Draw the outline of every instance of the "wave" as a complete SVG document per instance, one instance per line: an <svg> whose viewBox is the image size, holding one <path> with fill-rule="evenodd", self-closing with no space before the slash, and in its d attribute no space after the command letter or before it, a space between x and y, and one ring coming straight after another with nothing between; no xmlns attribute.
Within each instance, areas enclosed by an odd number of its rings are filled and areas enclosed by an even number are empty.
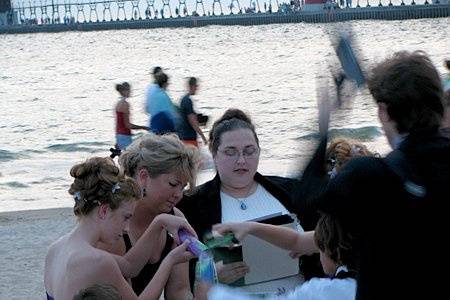
<svg viewBox="0 0 450 300"><path fill-rule="evenodd" d="M383 135L381 128L376 126L364 126L366 127L350 128L334 128L329 130L329 135L331 139L338 137L343 137L355 139L361 141L370 141L374 139ZM297 139L302 140L311 140L319 138L319 132L315 132L300 137Z"/></svg>
<svg viewBox="0 0 450 300"><path fill-rule="evenodd" d="M27 188L30 186L26 184L21 182L15 181L10 181L12 182L1 183L0 186L3 186L11 188Z"/></svg>
<svg viewBox="0 0 450 300"><path fill-rule="evenodd" d="M32 181L31 184L43 184L47 183L64 182L65 180L65 178L63 177L45 177L39 180Z"/></svg>
<svg viewBox="0 0 450 300"><path fill-rule="evenodd" d="M50 151L57 152L90 152L90 153L94 152L98 152L105 151L105 148L110 146L110 144L101 142L85 142L83 143L78 143L58 144L54 144L47 147L46 149Z"/></svg>
<svg viewBox="0 0 450 300"><path fill-rule="evenodd" d="M12 151L2 150L0 148L0 162L5 162L20 159L28 157L28 156L19 152L20 153L10 152Z"/></svg>

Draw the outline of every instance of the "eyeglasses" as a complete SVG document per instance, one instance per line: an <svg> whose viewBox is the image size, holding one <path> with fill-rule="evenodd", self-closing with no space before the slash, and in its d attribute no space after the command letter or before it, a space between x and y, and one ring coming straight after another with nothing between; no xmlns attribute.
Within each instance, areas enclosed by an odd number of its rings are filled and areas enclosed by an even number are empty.
<svg viewBox="0 0 450 300"><path fill-rule="evenodd" d="M232 148L227 148L224 150L217 150L220 152L230 159L238 160L241 154L246 159L250 159L254 158L258 155L259 151L259 148L252 146L248 146L241 151L235 148L231 147Z"/></svg>

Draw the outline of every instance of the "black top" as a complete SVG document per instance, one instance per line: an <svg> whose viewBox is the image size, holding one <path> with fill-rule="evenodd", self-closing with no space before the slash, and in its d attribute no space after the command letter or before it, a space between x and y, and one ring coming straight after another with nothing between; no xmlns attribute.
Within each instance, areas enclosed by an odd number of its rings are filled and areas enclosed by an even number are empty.
<svg viewBox="0 0 450 300"><path fill-rule="evenodd" d="M147 263L143 268L139 274L135 277L131 279L132 287L135 293L139 296L149 283L152 279L157 271L162 261L168 254L172 250L173 240L167 233L166 242L159 261L153 264ZM126 248L127 253L132 247L132 245L128 234L124 233L123 236Z"/></svg>
<svg viewBox="0 0 450 300"><path fill-rule="evenodd" d="M200 239L204 241L204 237L205 233L209 232L214 224L221 223L222 216L222 212L220 196L220 178L218 174L213 179L199 186L193 194L189 195L185 195L177 206L184 214L197 233ZM291 212L295 212L302 226L306 230L313 230L319 218L317 211L313 207L307 206L302 207L301 202L297 198L294 202L294 195L292 191L297 188L299 181L295 179L272 176L266 176L256 173L254 179L273 196L282 203L285 208ZM301 268L306 278L323 275L317 255L312 258L303 258ZM192 285L194 280L195 260L190 260L190 276Z"/></svg>
<svg viewBox="0 0 450 300"><path fill-rule="evenodd" d="M197 138L197 134L189 122L188 117L189 114L195 114L195 112L193 108L193 103L190 97L190 94L186 94L181 100L180 104L180 108L179 113L180 111L181 120L180 124L178 126L178 134L181 140L196 140Z"/></svg>
<svg viewBox="0 0 450 300"><path fill-rule="evenodd" d="M359 255L357 262L358 275L357 299L434 299L433 295L441 295L446 292L446 278L439 275L444 270L448 270L448 259L442 257L442 243L448 233L444 203L450 199L450 140L435 131L410 134L398 148L426 188L426 195L422 198L412 197L404 187L404 181L392 171L384 159L364 157L351 160L329 184L324 194L317 202L319 209L340 219L346 231L350 232L356 240L354 246Z"/></svg>

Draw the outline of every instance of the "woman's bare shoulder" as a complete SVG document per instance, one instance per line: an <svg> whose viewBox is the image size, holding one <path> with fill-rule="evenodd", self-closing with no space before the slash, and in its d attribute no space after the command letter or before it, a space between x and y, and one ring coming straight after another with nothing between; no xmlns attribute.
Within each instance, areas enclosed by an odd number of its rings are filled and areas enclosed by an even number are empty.
<svg viewBox="0 0 450 300"><path fill-rule="evenodd" d="M69 257L67 268L73 270L75 274L92 277L95 278L95 276L102 275L103 278L109 272L113 272L120 271L116 262L111 254L102 250L91 247L89 249L85 249Z"/></svg>

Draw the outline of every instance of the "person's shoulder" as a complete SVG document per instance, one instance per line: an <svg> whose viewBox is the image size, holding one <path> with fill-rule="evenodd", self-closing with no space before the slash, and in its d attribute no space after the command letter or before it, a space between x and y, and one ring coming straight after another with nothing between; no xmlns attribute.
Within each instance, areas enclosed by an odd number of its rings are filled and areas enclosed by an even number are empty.
<svg viewBox="0 0 450 300"><path fill-rule="evenodd" d="M116 111L121 112L125 112L129 110L129 103L125 100L121 100L117 103L116 107Z"/></svg>
<svg viewBox="0 0 450 300"><path fill-rule="evenodd" d="M259 183L264 186L266 182L271 183L276 185L285 186L290 186L299 183L299 180L295 178L278 176L274 175L264 175L257 173L255 176L255 180Z"/></svg>
<svg viewBox="0 0 450 300"><path fill-rule="evenodd" d="M214 178L194 188L193 192L191 194L193 197L198 196L203 194L208 193L212 191L218 191L220 188L219 181L218 183L218 178Z"/></svg>
<svg viewBox="0 0 450 300"><path fill-rule="evenodd" d="M64 235L57 240L51 244L47 252L45 262L46 260L46 264L48 264L52 262L56 254L57 255L59 253L61 248L64 244L67 239L67 235Z"/></svg>
<svg viewBox="0 0 450 300"><path fill-rule="evenodd" d="M191 107L192 107L193 104L189 94L184 95L181 99L180 104L181 109L182 108L186 108L187 109Z"/></svg>
<svg viewBox="0 0 450 300"><path fill-rule="evenodd" d="M333 278L335 279L325 278L313 278L305 282L300 287L295 290L295 294L299 296L302 295L302 299L308 295L315 296L322 295L324 300L331 296L334 299L354 299L356 292L356 283L355 279L351 278L341 279ZM317 299L314 296L313 299Z"/></svg>
<svg viewBox="0 0 450 300"><path fill-rule="evenodd" d="M118 266L114 259L112 255L105 251L93 247L87 251L81 251L76 254L70 256L68 260L68 269L74 269L74 270L88 266L89 266L88 270L87 270L90 274L95 273L99 274L103 272L107 273L111 271L117 271Z"/></svg>
<svg viewBox="0 0 450 300"><path fill-rule="evenodd" d="M198 202L205 198L213 192L219 192L220 188L218 185L217 178L213 179L193 188L193 190L189 192L184 194L182 199L177 206L184 214L186 209L191 209L198 206Z"/></svg>
<svg viewBox="0 0 450 300"><path fill-rule="evenodd" d="M180 102L182 103L192 101L189 93L187 93L183 95Z"/></svg>

